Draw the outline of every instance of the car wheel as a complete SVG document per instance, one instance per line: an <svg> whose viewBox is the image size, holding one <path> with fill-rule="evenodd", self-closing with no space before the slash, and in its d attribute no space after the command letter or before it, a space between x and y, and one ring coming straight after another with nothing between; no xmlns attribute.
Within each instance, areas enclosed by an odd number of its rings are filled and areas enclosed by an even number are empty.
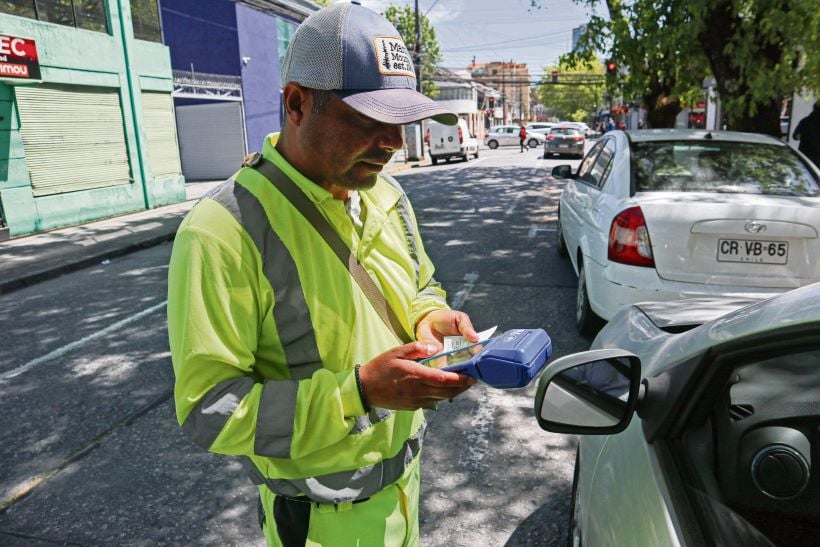
<svg viewBox="0 0 820 547"><path fill-rule="evenodd" d="M498 142L494 140L492 140L487 143L488 148L493 149L493 150L498 148Z"/></svg>
<svg viewBox="0 0 820 547"><path fill-rule="evenodd" d="M537 148L539 143L538 143L537 139L530 139L528 142L528 147L531 148Z"/></svg>
<svg viewBox="0 0 820 547"><path fill-rule="evenodd" d="M576 456L573 477L573 482L569 515L567 542L567 547L580 547L582 544L582 534L579 521L578 498L578 491L580 455L580 445L576 450Z"/></svg>
<svg viewBox="0 0 820 547"><path fill-rule="evenodd" d="M479 150L477 149L474 155L474 156L476 159L479 158Z"/></svg>
<svg viewBox="0 0 820 547"><path fill-rule="evenodd" d="M437 165L438 161L438 158L436 157L432 157L431 160L433 165Z"/></svg>
<svg viewBox="0 0 820 547"><path fill-rule="evenodd" d="M568 249L563 235L562 228L560 213L560 208L559 211L557 225L557 251L560 257L568 257Z"/></svg>
<svg viewBox="0 0 820 547"><path fill-rule="evenodd" d="M591 308L589 301L586 278L585 277L585 269L582 261L579 266L578 286L576 296L576 325L578 332L585 335L592 334L600 329L602 320L597 316Z"/></svg>
<svg viewBox="0 0 820 547"><path fill-rule="evenodd" d="M469 156L466 152L461 158L464 162L468 162L469 160Z"/></svg>

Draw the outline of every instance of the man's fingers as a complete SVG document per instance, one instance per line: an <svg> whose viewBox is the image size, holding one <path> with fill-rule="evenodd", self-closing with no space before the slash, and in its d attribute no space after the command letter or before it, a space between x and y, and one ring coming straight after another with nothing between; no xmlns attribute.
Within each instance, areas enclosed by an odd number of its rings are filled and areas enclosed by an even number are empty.
<svg viewBox="0 0 820 547"><path fill-rule="evenodd" d="M472 342L478 342L479 338L477 333L475 330L469 317L466 313L460 312L456 318L457 326L458 330L463 337Z"/></svg>
<svg viewBox="0 0 820 547"><path fill-rule="evenodd" d="M396 358L410 359L424 358L435 354L436 348L430 344L416 341L405 344L394 349L393 353Z"/></svg>

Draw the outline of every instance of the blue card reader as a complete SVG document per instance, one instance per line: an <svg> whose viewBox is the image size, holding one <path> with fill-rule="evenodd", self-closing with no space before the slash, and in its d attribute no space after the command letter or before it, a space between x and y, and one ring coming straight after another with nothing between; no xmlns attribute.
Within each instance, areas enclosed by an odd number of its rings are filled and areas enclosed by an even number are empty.
<svg viewBox="0 0 820 547"><path fill-rule="evenodd" d="M422 360L421 363L448 371L471 376L496 388L518 388L526 386L540 372L551 355L551 339L543 329L513 329L485 341Z"/></svg>

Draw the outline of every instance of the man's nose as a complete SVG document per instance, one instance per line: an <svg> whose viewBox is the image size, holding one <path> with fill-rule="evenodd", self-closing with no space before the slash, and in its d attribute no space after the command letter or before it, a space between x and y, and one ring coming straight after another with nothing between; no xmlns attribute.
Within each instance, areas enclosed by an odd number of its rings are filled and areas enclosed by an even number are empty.
<svg viewBox="0 0 820 547"><path fill-rule="evenodd" d="M392 153L403 147L403 126L395 125L383 124L381 128L380 139L378 145L381 149L390 151Z"/></svg>

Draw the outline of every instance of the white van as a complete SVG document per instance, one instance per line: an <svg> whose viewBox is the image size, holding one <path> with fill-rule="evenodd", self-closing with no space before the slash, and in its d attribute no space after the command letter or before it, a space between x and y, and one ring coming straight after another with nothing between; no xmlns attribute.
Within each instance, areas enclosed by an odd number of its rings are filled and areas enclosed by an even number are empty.
<svg viewBox="0 0 820 547"><path fill-rule="evenodd" d="M449 162L450 158L460 158L465 161L469 161L469 155L479 158L479 148L478 141L470 132L466 120L459 118L457 125L449 126L430 120L425 137L432 162L435 166L441 158Z"/></svg>

